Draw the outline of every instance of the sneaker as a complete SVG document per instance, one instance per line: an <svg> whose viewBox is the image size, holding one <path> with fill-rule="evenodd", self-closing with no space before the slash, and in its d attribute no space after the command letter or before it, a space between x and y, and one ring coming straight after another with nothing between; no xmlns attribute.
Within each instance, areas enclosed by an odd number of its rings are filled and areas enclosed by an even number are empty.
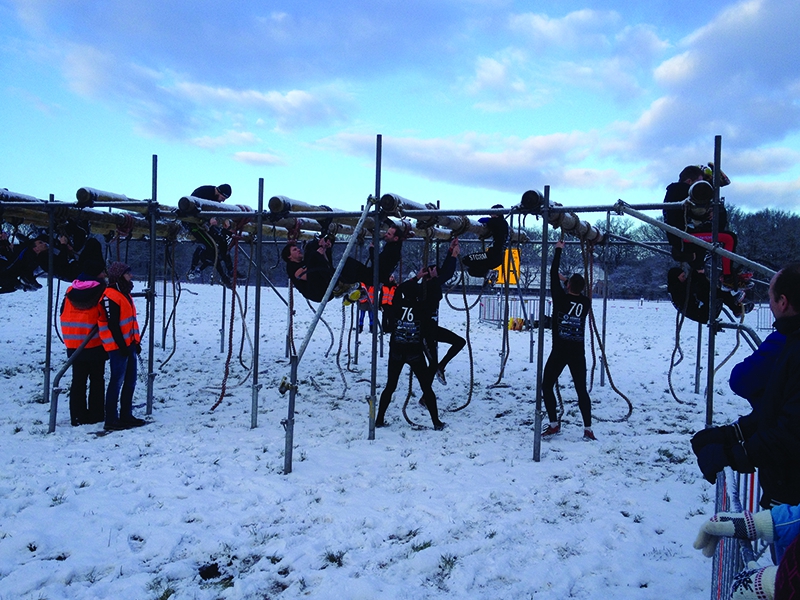
<svg viewBox="0 0 800 600"><path fill-rule="evenodd" d="M105 424L103 429L106 431L122 431L128 428L122 422L118 421L113 422Z"/></svg>
<svg viewBox="0 0 800 600"><path fill-rule="evenodd" d="M22 278L22 276L19 280L23 290L25 292L38 290L42 288L42 284L41 284L34 278Z"/></svg>
<svg viewBox="0 0 800 600"><path fill-rule="evenodd" d="M440 421L440 422L434 424L434 430L439 431L440 431L446 428L446 423Z"/></svg>
<svg viewBox="0 0 800 600"><path fill-rule="evenodd" d="M191 281L199 277L201 273L199 267L196 267L192 269L187 273L187 279Z"/></svg>
<svg viewBox="0 0 800 600"><path fill-rule="evenodd" d="M733 274L728 275L724 275L720 276L720 288L724 291L735 293L738 289L738 277Z"/></svg>
<svg viewBox="0 0 800 600"><path fill-rule="evenodd" d="M146 420L134 417L130 417L119 420L127 428L132 428L139 427L143 426L147 424Z"/></svg>
<svg viewBox="0 0 800 600"><path fill-rule="evenodd" d="M750 289L755 286L753 280L752 282L753 272L743 271L738 274L738 285L740 289Z"/></svg>
<svg viewBox="0 0 800 600"><path fill-rule="evenodd" d="M586 441L597 441L597 439L591 429L585 429L584 432L583 439Z"/></svg>
<svg viewBox="0 0 800 600"><path fill-rule="evenodd" d="M543 438L551 437L555 435L560 434L561 431L560 424L556 424L555 426L551 425L547 426L542 433Z"/></svg>
<svg viewBox="0 0 800 600"><path fill-rule="evenodd" d="M447 381L446 381L444 369L439 368L436 372L436 377L439 382L443 385L447 385Z"/></svg>

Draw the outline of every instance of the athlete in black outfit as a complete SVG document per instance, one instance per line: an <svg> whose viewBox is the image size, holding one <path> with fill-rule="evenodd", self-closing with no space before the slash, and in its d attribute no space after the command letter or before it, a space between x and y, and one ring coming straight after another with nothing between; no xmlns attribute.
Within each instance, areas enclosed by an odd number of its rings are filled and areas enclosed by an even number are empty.
<svg viewBox="0 0 800 600"><path fill-rule="evenodd" d="M323 236L317 240L313 240L307 244L304 253L294 241L288 242L282 251L281 256L286 263L287 275L299 292L309 300L320 303L335 271L332 258L332 236ZM384 235L385 244L378 257L379 283L387 284L401 257L403 232L391 225ZM368 286L372 285L373 273L372 268L348 256L337 283L348 285L363 283Z"/></svg>
<svg viewBox="0 0 800 600"><path fill-rule="evenodd" d="M489 217L484 217L478 220L484 224L492 235L493 243L487 250L470 254L462 259L463 264L467 267L468 273L474 277L484 278L493 269L499 267L502 263L509 233L509 226L502 215L493 215ZM491 208L503 208L502 205L497 204Z"/></svg>
<svg viewBox="0 0 800 600"><path fill-rule="evenodd" d="M442 286L453 277L457 264L457 258L460 252L460 248L458 238L454 238L450 245L447 256L439 270L434 266L428 268L428 277L423 277L422 285L424 297L431 307L431 320L430 334L426 339L426 346L428 351L431 367L431 376L437 376L442 384L446 385L445 372L445 367L463 348L466 344L466 340L454 332L439 325L438 317L440 301L443 297ZM438 359L438 342L449 344L449 349L440 362Z"/></svg>
<svg viewBox="0 0 800 600"><path fill-rule="evenodd" d="M424 340L430 335L431 315L431 303L423 298L422 287L417 281L426 276L427 269L423 269L417 275L398 286L391 308L390 328L391 334L389 349L387 383L381 395L375 425L382 428L385 424L385 415L399 380L400 375L405 364L409 364L420 385L425 403L429 411L435 430L442 430L446 425L439 420L436 397L431 385L432 381L431 366L426 362Z"/></svg>
<svg viewBox="0 0 800 600"><path fill-rule="evenodd" d="M198 225L192 225L189 232L200 244L195 249L188 278L194 280L205 268L215 265L221 282L227 287L231 287L231 277L233 273L233 264L229 251L230 240L233 236L230 230L217 224L217 220L213 217L206 226ZM196 188L191 195L201 199L222 203L232 195L231 185L222 184L218 186L206 185Z"/></svg>
<svg viewBox="0 0 800 600"><path fill-rule="evenodd" d="M542 386L544 401L550 422L542 435L547 437L560 433L554 389L558 379L565 366L569 368L578 397L578 403L584 424L584 439L596 440L591 428L591 401L586 386L586 363L584 341L585 322L590 310L590 300L582 294L585 284L584 278L577 273L568 278L566 291L562 286L558 271L564 242L559 240L556 244L550 275L550 286L553 305L552 332L552 349L544 369Z"/></svg>

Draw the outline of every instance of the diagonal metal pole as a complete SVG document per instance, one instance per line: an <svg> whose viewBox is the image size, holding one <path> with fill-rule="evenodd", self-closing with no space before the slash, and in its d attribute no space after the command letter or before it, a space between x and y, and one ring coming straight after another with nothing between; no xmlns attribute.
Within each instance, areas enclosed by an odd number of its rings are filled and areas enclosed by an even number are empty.
<svg viewBox="0 0 800 600"><path fill-rule="evenodd" d="M713 244L692 236L684 231L666 224L637 210L632 208L620 200L615 204L614 209L616 212L626 214L656 227L668 233L672 233L682 239L707 250L721 257L729 259L771 278L776 273L772 269L748 259L742 256L726 250ZM675 206L681 206L677 202Z"/></svg>
<svg viewBox="0 0 800 600"><path fill-rule="evenodd" d="M322 300L319 304L301 345L296 354L290 357L291 366L289 390L289 401L287 418L283 421L286 431L284 461L284 474L289 474L292 470L293 438L294 426L295 403L297 390L297 377L298 365L306 350L314 331L331 296L343 269L346 261L354 249L358 236L363 227L370 210L377 199L370 196L353 233L350 238L343 254L332 276ZM375 229L380 228L376 222Z"/></svg>

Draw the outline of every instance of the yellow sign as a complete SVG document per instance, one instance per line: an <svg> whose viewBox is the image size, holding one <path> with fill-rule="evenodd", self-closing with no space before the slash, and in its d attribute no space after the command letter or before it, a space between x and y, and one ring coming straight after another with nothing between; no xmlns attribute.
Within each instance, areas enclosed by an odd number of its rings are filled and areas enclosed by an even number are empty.
<svg viewBox="0 0 800 600"><path fill-rule="evenodd" d="M515 248L505 250L504 264L494 270L498 272L497 284L505 284L505 273L508 273L508 281L510 285L516 285L520 266L520 258L519 249Z"/></svg>

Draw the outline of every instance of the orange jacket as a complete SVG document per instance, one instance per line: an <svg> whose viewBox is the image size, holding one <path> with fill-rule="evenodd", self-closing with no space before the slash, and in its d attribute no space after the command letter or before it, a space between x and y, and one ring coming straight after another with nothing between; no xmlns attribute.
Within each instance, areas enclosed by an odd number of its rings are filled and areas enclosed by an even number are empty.
<svg viewBox="0 0 800 600"><path fill-rule="evenodd" d="M77 309L67 296L64 300L64 307L60 317L61 327L64 343L67 349L77 349L94 326L98 324L101 318L105 318L104 312L100 303L89 309ZM98 330L93 335L84 348L88 349L100 346L102 342ZM72 290L71 286L67 289L67 295Z"/></svg>
<svg viewBox="0 0 800 600"><path fill-rule="evenodd" d="M117 290L112 288L107 288L104 294L104 299L107 298L119 306L120 310L119 327L122 333L123 339L128 347L135 343L139 343L141 339L136 314L136 310L132 300ZM99 332L102 343L106 351L113 351L119 348L109 327L108 316L105 310L101 310L102 315L99 321Z"/></svg>

